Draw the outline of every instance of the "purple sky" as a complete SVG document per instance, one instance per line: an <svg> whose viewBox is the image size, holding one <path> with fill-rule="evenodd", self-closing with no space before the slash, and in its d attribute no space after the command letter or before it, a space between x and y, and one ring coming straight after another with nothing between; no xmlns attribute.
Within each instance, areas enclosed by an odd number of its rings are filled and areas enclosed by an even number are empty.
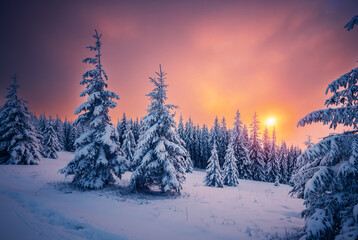
<svg viewBox="0 0 358 240"><path fill-rule="evenodd" d="M358 13L358 1L323 1L6 1L0 9L1 47L0 96L4 96L12 74L16 72L19 78L21 96L29 101L30 110L38 114L45 113L74 119L73 111L83 100L78 95L84 87L79 85L82 73L89 68L80 61L91 54L85 47L93 43L91 37L94 27L103 33L103 65L109 76L109 88L121 96L117 109L111 111L112 119L116 120L125 111L130 117L143 116L148 103L145 94L152 89L147 76L153 76L160 63L168 73L169 97L168 102L179 105L184 118L192 117L195 122L211 125L216 115L226 117L230 127L237 109L239 109L245 122L249 124L255 110L263 123L268 116L276 117L279 137L286 139L289 143L300 144L305 140L305 136L309 131L315 138L325 136L328 132L327 128L318 125L302 128L296 128L297 121L310 112L322 108L325 98L324 92L328 83L357 66L358 54L358 29L347 32L343 27L348 20Z"/></svg>

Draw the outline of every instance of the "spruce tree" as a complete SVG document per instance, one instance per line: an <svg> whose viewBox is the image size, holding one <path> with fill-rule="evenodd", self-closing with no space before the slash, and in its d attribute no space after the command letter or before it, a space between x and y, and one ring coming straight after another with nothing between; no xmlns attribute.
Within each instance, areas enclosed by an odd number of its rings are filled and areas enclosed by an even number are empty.
<svg viewBox="0 0 358 240"><path fill-rule="evenodd" d="M184 140L185 138L185 131L183 122L183 118L181 114L180 116L178 126L177 131L180 137L180 138Z"/></svg>
<svg viewBox="0 0 358 240"><path fill-rule="evenodd" d="M291 180L294 184L293 192L305 200L306 209L302 212L305 219L305 226L302 238L323 240L358 239L358 124L358 68L355 68L329 84L326 90L326 94L330 92L333 95L327 99L325 103L327 109L318 110L307 115L298 122L298 126L304 126L316 122L321 122L324 124L329 124L329 127L335 129L339 124L344 126L351 127L353 131L330 135L325 138L310 148L306 149L298 158L298 165L302 167L294 175ZM346 26L350 30L356 22L353 18Z"/></svg>
<svg viewBox="0 0 358 240"><path fill-rule="evenodd" d="M177 106L166 104L167 96L167 89L168 85L165 83L166 75L159 66L159 71L156 78L149 78L155 87L148 95L151 102L146 115L143 119L141 131L142 133L139 139L136 151L134 155L134 164L138 166L132 174L129 185L132 190L154 187L159 187L162 192L172 191L179 192L182 188L182 184L185 179L185 172L192 169L192 165L190 157L184 146L184 142L175 130L176 125L171 110L177 108Z"/></svg>
<svg viewBox="0 0 358 240"><path fill-rule="evenodd" d="M58 115L56 115L56 119L53 126L57 135L57 137L59 145L60 150L64 150L64 132L64 125L62 121L61 120Z"/></svg>
<svg viewBox="0 0 358 240"><path fill-rule="evenodd" d="M265 165L264 172L265 170L265 178L262 180L266 181L270 181L270 179L269 174L272 169L271 168L271 161L270 163L271 157L271 145L269 133L267 128L265 128L262 140L263 158Z"/></svg>
<svg viewBox="0 0 358 240"><path fill-rule="evenodd" d="M250 126L251 127L250 134L250 140L249 153L250 159L252 163L252 168L253 180L263 181L265 178L265 172L264 170L265 164L263 160L263 153L261 144L261 140L259 137L259 129L260 129L259 125L260 123L257 116L256 111L253 117L253 120Z"/></svg>
<svg viewBox="0 0 358 240"><path fill-rule="evenodd" d="M27 103L24 99L19 99L17 95L17 90L19 87L16 75L14 75L13 82L7 90L9 91L6 96L7 100L0 110L0 164L15 164L34 165L39 163L39 154L38 152L39 144L34 127L30 119L30 113L26 105Z"/></svg>
<svg viewBox="0 0 358 240"><path fill-rule="evenodd" d="M217 138L218 140L217 144L219 160L220 162L220 166L223 166L225 160L226 150L228 146L229 138L229 136L226 124L226 120L223 116L223 118L220 125L218 134Z"/></svg>
<svg viewBox="0 0 358 240"><path fill-rule="evenodd" d="M44 136L44 140L43 153L44 157L49 158L57 159L58 157L57 152L61 149L60 144L59 142L57 133L55 129L55 123L51 120L49 121L48 121L46 126Z"/></svg>
<svg viewBox="0 0 358 240"><path fill-rule="evenodd" d="M223 168L223 184L229 186L237 186L239 183L239 178L237 164L237 159L236 159L233 146L234 142L233 136L231 136L228 148L226 152L224 165Z"/></svg>
<svg viewBox="0 0 358 240"><path fill-rule="evenodd" d="M201 165L200 163L200 168L206 168L208 159L210 158L210 146L209 131L205 124L204 124L201 129L200 134L200 159Z"/></svg>
<svg viewBox="0 0 358 240"><path fill-rule="evenodd" d="M216 142L215 141L211 152L211 156L208 161L208 164L206 170L206 175L204 181L205 185L207 186L218 187L222 188L223 186L222 174L219 162L219 160L216 146Z"/></svg>
<svg viewBox="0 0 358 240"><path fill-rule="evenodd" d="M241 149L241 153L238 157L238 167L240 175L239 174L240 178L247 179L253 179L252 164L252 162L249 156L249 148L250 144L248 134L248 129L246 125L245 124L240 135L239 142L242 144Z"/></svg>
<svg viewBox="0 0 358 240"><path fill-rule="evenodd" d="M81 85L85 85L86 89L79 95L82 97L88 96L86 101L74 111L79 115L75 122L80 126L84 126L85 130L76 141L76 150L74 159L64 168L59 171L66 175L74 175L72 182L79 187L85 189L98 189L103 187L107 184L114 183L115 181L114 175L120 178L123 173L126 169L126 161L120 150L119 137L117 132L111 123L110 118L108 113L110 108L116 107L116 103L112 99L119 99L118 95L110 91L106 90L108 77L103 69L101 59L101 35L96 30L93 36L96 45L87 47L91 50L95 52L95 57L83 59L83 63L93 64L95 68L84 73Z"/></svg>
<svg viewBox="0 0 358 240"><path fill-rule="evenodd" d="M289 179L289 175L288 170L289 172L288 157L288 152L287 147L285 142L283 141L280 148L279 153L280 172L279 178L280 176L280 182L285 184L287 183Z"/></svg>
<svg viewBox="0 0 358 240"><path fill-rule="evenodd" d="M140 132L140 126L138 118L138 116L134 122L133 121L132 129L133 135L135 139L136 144L137 143L139 138Z"/></svg>
<svg viewBox="0 0 358 240"><path fill-rule="evenodd" d="M184 137L185 147L189 154L191 158L191 160L194 156L194 128L193 123L190 117L189 117L188 121L185 124Z"/></svg>
<svg viewBox="0 0 358 240"><path fill-rule="evenodd" d="M122 145L124 140L124 135L126 128L127 120L126 115L124 112L122 118L120 122L117 122L117 131L119 135L119 139L120 145Z"/></svg>
<svg viewBox="0 0 358 240"><path fill-rule="evenodd" d="M275 128L273 128L271 141L270 158L267 165L267 180L271 182L275 182L277 178L278 180L280 180L281 176L279 156L279 151L277 143L276 132Z"/></svg>
<svg viewBox="0 0 358 240"><path fill-rule="evenodd" d="M124 132L123 143L121 147L121 149L123 153L126 158L130 163L129 165L131 166L132 161L133 163L133 158L135 150L136 145L133 133L132 133L130 121L127 121L126 128Z"/></svg>
<svg viewBox="0 0 358 240"><path fill-rule="evenodd" d="M245 179L249 179L251 176L250 165L250 161L247 146L248 146L248 142L246 142L245 137L244 135L248 133L246 128L246 133L244 133L243 124L240 115L239 110L237 110L236 114L233 128L231 132L232 141L233 141L232 145L234 151L235 157L237 160L237 165L239 177Z"/></svg>

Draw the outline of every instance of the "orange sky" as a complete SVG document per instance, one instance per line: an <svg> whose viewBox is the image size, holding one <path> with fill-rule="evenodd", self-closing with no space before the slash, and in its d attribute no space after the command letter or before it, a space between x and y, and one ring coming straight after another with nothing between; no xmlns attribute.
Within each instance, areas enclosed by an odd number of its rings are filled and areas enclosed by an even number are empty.
<svg viewBox="0 0 358 240"><path fill-rule="evenodd" d="M111 111L112 119L116 120L125 111L130 117L143 116L148 103L146 96L152 86L148 80L161 64L168 75L168 103L180 105L179 111L186 120L190 115L194 122L211 125L215 117L225 116L229 125L233 123L236 109L240 110L244 122L249 124L255 111L262 122L269 116L277 117L276 127L280 139L286 139L288 143L302 144L306 134L311 133L315 140L328 134L328 130L320 124L303 128L295 128L298 120L310 112L322 108L326 97L324 93L328 83L357 66L358 52L358 29L348 32L342 28L348 20L357 13L358 1L323 1L107 1L100 3L93 1L63 1L61 5L54 2L9 2L1 10L0 26L5 38L1 40L5 49L2 55L0 77L0 95L4 96L12 74L17 71L21 87L20 94L29 101L31 110L38 114L44 112L74 119L73 111L84 100L78 96L84 87L79 85L82 73L88 68L80 60L90 55L85 47L92 43L91 35L95 27L103 34L103 65L109 77L109 88L121 96L117 109Z"/></svg>

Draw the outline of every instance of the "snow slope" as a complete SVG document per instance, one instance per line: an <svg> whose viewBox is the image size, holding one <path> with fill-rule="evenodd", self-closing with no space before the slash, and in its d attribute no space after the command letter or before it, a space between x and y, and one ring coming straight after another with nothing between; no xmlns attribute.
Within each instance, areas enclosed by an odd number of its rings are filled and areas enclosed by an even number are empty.
<svg viewBox="0 0 358 240"><path fill-rule="evenodd" d="M73 154L65 152L59 152L59 159L41 159L40 165L34 166L6 165L0 165L0 239L117 239L168 239L172 240L179 239L271 239L275 236L284 236L288 232L293 232L298 228L303 227L304 223L300 216L303 206L302 200L290 197L288 193L291 188L285 185L274 187L272 183L267 183L241 180L238 187L213 188L204 186L203 181L205 173L197 170L192 174L188 174L181 196L177 197L159 194L129 194L126 189L131 174L127 172L117 186L111 186L99 191L84 192L73 189L67 183L71 180L56 172L65 165L73 158Z"/></svg>

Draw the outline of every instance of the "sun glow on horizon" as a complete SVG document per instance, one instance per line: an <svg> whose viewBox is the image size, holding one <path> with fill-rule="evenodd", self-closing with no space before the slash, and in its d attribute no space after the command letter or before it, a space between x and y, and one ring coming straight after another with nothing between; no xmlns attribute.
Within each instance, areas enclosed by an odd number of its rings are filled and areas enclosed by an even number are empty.
<svg viewBox="0 0 358 240"><path fill-rule="evenodd" d="M276 121L277 121L275 117L270 117L265 120L265 125L269 127L271 127L275 125Z"/></svg>

